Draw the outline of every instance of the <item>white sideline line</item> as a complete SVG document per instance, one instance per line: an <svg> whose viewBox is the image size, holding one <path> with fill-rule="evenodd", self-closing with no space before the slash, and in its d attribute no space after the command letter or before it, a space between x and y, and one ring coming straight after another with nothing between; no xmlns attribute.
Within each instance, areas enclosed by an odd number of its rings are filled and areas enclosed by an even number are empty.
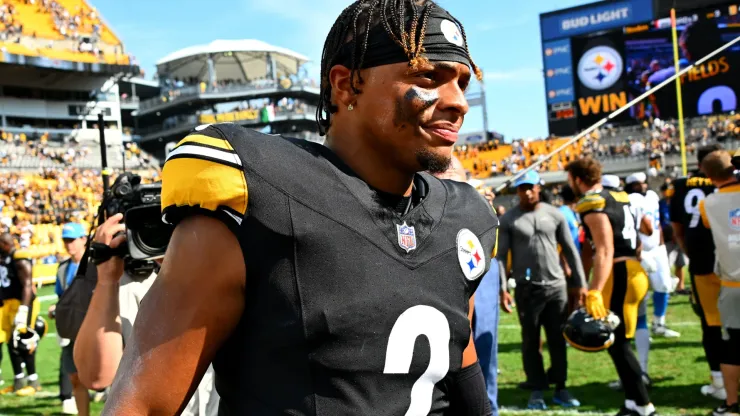
<svg viewBox="0 0 740 416"><path fill-rule="evenodd" d="M611 415L611 413L603 413L588 411L566 410L550 410L536 411L518 408L514 408L500 407L498 412L509 414L530 414L534 412L543 413L548 415L559 416L568 416L575 415L582 416L580 415L589 416L600 416Z"/></svg>
<svg viewBox="0 0 740 416"><path fill-rule="evenodd" d="M668 322L667 325L669 327L687 327L700 326L700 322L688 321L686 322ZM509 330L514 329L519 329L521 325L513 324L502 324L504 325L499 325L499 329L505 329Z"/></svg>
<svg viewBox="0 0 740 416"><path fill-rule="evenodd" d="M58 298L56 294L51 294L53 295L48 295L40 296L38 297L39 301L43 303L46 302L55 300Z"/></svg>

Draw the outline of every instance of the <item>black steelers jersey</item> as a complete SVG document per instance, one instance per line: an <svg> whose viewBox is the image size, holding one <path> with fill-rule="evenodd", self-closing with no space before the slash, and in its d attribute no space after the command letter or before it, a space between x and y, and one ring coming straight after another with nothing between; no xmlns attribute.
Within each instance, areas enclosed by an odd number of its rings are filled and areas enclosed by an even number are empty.
<svg viewBox="0 0 740 416"><path fill-rule="evenodd" d="M23 250L15 250L0 261L0 293L1 299L22 299L22 285L18 276L17 265L17 261L30 261L31 256Z"/></svg>
<svg viewBox="0 0 740 416"><path fill-rule="evenodd" d="M600 212L606 214L612 227L614 236L614 258L625 257L635 257L637 244L637 223L630 208L630 202L627 192L603 189L595 192L589 192L580 199L576 206L576 210L580 215L582 219L587 238L592 241L591 231L585 221L585 219L588 214Z"/></svg>
<svg viewBox="0 0 740 416"><path fill-rule="evenodd" d="M246 264L246 307L239 325L213 361L222 415L424 415L448 413L447 375L461 370L462 354L469 341L468 301L488 268L495 245L498 223L492 209L471 186L419 173L416 180L426 183L427 196L402 216L379 202L376 193L327 148L317 143L262 134L230 123L199 127L170 152L163 170L162 201L164 220L173 224L194 212L217 217L227 224L240 241Z"/></svg>
<svg viewBox="0 0 740 416"><path fill-rule="evenodd" d="M716 190L710 179L700 174L673 180L673 194L670 200L670 217L672 222L682 224L684 229L684 237L689 263L689 271L694 275L706 275L714 272L715 258L715 246L711 231L704 226L701 220L699 208L700 202Z"/></svg>

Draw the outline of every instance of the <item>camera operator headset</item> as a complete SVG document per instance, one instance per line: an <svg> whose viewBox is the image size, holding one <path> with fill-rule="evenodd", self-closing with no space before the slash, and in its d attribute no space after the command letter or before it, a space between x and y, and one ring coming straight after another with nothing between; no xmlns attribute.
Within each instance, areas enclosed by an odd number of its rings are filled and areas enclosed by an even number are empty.
<svg viewBox="0 0 740 416"><path fill-rule="evenodd" d="M126 344L133 332L139 306L155 279L171 230L163 228L159 211L159 199L160 185L140 185L140 177L126 172L117 179L104 199L100 212L108 218L97 228L90 250L90 259L97 267L97 280L88 309L75 340L74 357L80 379L88 388L101 389L110 386L113 382ZM218 407L218 396L214 387L212 366L204 376L198 388L182 414L192 416L203 416L215 414ZM147 319L145 315L138 319Z"/></svg>

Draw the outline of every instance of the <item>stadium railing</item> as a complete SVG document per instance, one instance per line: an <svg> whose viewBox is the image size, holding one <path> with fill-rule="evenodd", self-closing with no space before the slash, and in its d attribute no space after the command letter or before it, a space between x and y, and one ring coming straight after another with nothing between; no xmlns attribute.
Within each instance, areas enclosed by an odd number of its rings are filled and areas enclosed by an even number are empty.
<svg viewBox="0 0 740 416"><path fill-rule="evenodd" d="M280 91L305 91L318 93L318 88L314 87L297 84L293 85L289 88L282 88L276 83L270 84L233 84L222 86L213 87L205 86L189 86L167 90L163 94L158 97L140 101L139 108L140 112L167 105L182 100L189 98L219 98L223 96L233 95L237 96L242 93L258 91L270 94Z"/></svg>

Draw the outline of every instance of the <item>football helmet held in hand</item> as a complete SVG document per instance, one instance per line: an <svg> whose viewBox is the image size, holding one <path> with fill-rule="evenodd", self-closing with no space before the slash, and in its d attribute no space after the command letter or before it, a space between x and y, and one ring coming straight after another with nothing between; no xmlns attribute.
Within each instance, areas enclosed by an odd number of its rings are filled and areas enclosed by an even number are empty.
<svg viewBox="0 0 740 416"><path fill-rule="evenodd" d="M614 342L614 330L620 323L620 319L609 310L606 318L598 320L589 315L584 308L580 308L572 313L567 320L563 330L563 334L567 342L573 347L582 351L591 352L596 352L604 350L610 347Z"/></svg>
<svg viewBox="0 0 740 416"><path fill-rule="evenodd" d="M13 348L18 351L24 351L30 354L36 351L40 337L38 333L34 329L30 328L26 328L24 332L17 330L19 329L14 330L12 344L13 342Z"/></svg>

